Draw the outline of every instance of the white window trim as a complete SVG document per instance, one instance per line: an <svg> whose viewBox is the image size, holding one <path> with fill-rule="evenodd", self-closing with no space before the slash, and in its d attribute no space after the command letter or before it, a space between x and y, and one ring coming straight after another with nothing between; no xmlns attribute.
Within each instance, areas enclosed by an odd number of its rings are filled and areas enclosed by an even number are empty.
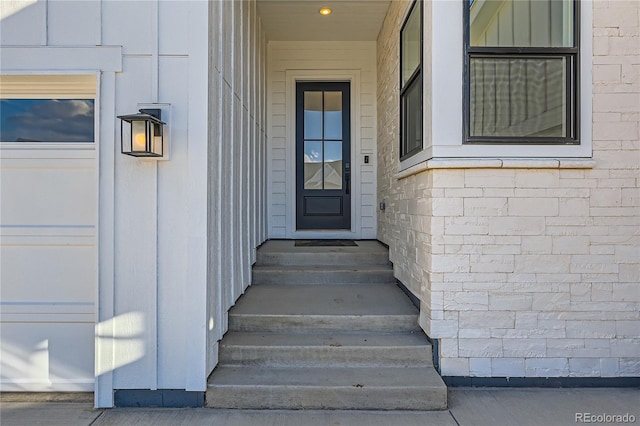
<svg viewBox="0 0 640 426"><path fill-rule="evenodd" d="M403 171L433 159L484 159L566 159L583 159L592 157L592 61L593 3L589 1L580 2L580 145L510 145L506 144L494 145L463 144L463 94L461 89L463 72L463 11L460 0L431 2L431 34L426 34L424 48L424 57L431 59L431 79L424 78L424 101L433 107L429 109L425 108L425 112L431 111L431 127L427 128L430 119L425 116L424 141L432 141L429 145L425 143L423 151L406 160L399 163L398 171ZM472 160L467 167L474 167Z"/></svg>
<svg viewBox="0 0 640 426"><path fill-rule="evenodd" d="M94 140L90 142L23 142L19 143L0 140L0 148L3 152L3 157L21 155L14 152L36 151L29 156L40 155L46 158L46 150L63 150L67 153L75 151L96 151L99 140L99 128L98 121L100 115L99 102L99 73L75 72L62 73L56 72L37 73L27 72L0 73L0 98L9 99L94 99Z"/></svg>

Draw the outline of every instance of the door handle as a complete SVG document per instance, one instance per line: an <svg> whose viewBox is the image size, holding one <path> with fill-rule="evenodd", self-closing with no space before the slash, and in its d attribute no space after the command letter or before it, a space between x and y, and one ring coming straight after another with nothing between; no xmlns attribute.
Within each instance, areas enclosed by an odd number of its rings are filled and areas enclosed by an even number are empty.
<svg viewBox="0 0 640 426"><path fill-rule="evenodd" d="M345 192L347 196L348 195L350 194L350 163L345 163L345 182L346 188Z"/></svg>

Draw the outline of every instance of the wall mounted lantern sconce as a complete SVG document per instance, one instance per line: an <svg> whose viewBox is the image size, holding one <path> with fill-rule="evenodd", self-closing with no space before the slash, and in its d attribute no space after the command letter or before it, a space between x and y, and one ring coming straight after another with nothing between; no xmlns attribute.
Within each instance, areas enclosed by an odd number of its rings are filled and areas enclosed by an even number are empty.
<svg viewBox="0 0 640 426"><path fill-rule="evenodd" d="M163 138L163 127L166 123L161 120L161 109L140 109L139 113L119 116L117 116L121 121L121 152L124 154L139 157L163 157L164 151L163 147L164 143Z"/></svg>

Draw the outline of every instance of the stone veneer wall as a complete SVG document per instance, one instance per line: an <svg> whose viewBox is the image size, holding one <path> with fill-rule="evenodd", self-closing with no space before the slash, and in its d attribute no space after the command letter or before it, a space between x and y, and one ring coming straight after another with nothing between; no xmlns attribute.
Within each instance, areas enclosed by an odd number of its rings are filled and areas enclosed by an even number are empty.
<svg viewBox="0 0 640 426"><path fill-rule="evenodd" d="M640 376L640 223L639 130L640 100L639 4L629 2L594 2L593 76L593 156L596 166L591 169L562 169L550 165L533 168L534 162L483 168L430 169L398 180L398 36L402 17L410 2L392 2L378 41L378 165L378 201L386 200L386 210L378 215L378 239L389 245L396 276L421 300L421 325L430 337L440 339L440 361L443 376L514 377L607 377Z"/></svg>

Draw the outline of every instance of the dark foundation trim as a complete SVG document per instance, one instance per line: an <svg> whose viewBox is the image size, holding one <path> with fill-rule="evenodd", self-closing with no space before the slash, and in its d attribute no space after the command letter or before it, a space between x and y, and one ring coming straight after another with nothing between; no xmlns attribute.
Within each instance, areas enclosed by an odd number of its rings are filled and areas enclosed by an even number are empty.
<svg viewBox="0 0 640 426"><path fill-rule="evenodd" d="M180 408L203 407L205 399L205 392L191 391L187 391L179 389L161 389L157 390L139 389L120 389L115 391L114 398L114 405L117 407L165 407Z"/></svg>
<svg viewBox="0 0 640 426"><path fill-rule="evenodd" d="M542 377L479 377L457 376L443 376L442 378L448 387L531 387L554 388L585 388L608 387L640 388L640 377L550 377L546 378Z"/></svg>

